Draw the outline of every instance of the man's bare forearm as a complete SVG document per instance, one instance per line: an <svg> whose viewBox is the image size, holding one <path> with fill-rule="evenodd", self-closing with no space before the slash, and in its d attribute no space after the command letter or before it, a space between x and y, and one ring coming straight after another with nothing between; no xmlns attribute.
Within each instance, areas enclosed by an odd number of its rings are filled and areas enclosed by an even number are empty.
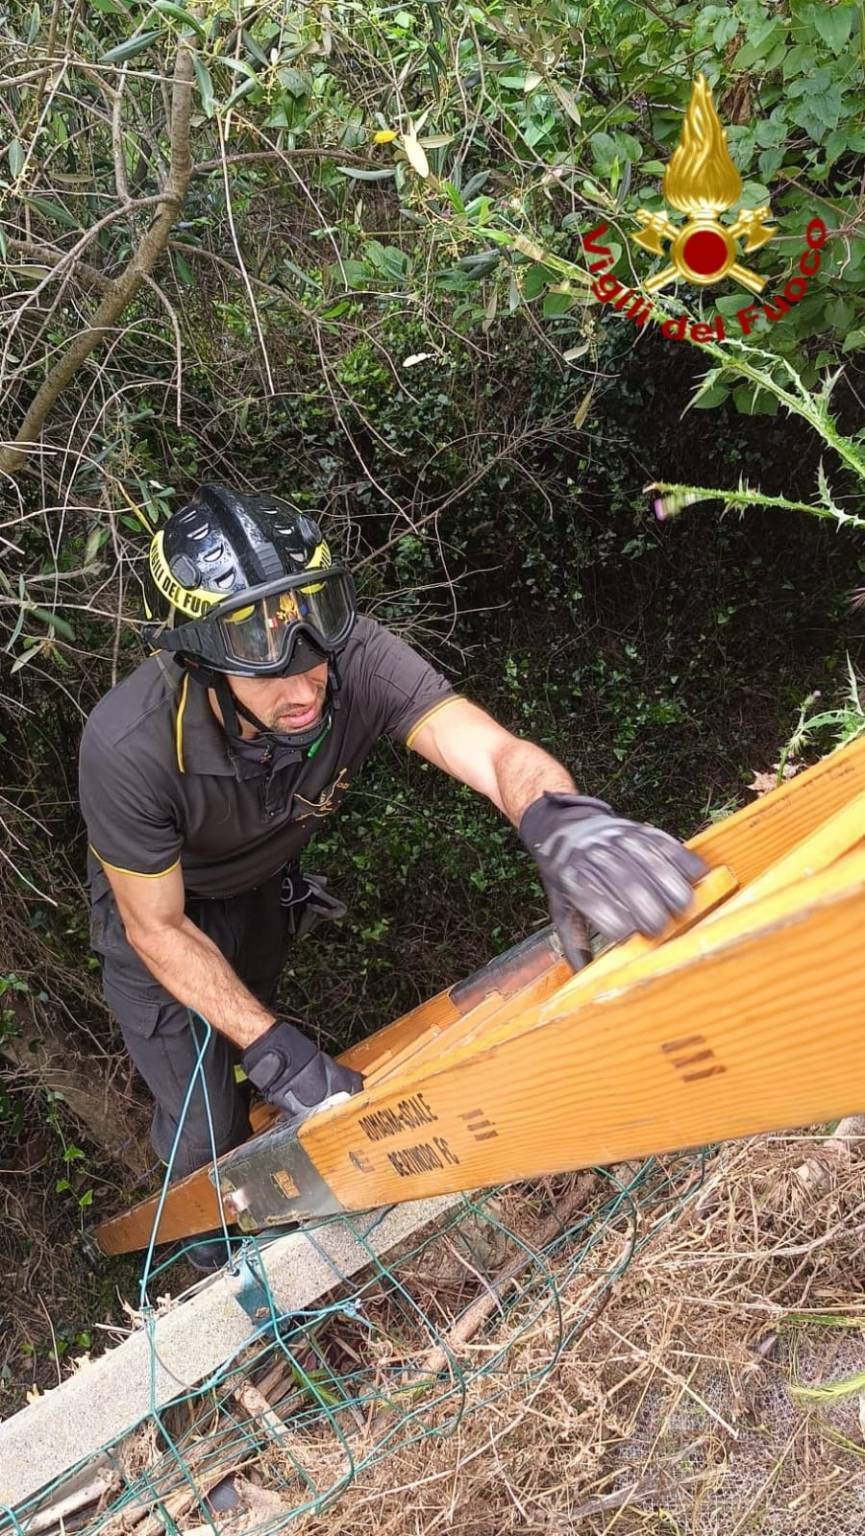
<svg viewBox="0 0 865 1536"><path fill-rule="evenodd" d="M213 1027L244 1050L274 1023L275 1016L249 992L215 944L188 919L176 926L165 926L127 934L130 943L155 978L181 1003L203 1016Z"/></svg>
<svg viewBox="0 0 865 1536"><path fill-rule="evenodd" d="M514 737L495 756L495 769L499 802L502 809L514 826L518 827L523 813L532 802L545 792L574 792L576 787L569 773L559 762L535 744Z"/></svg>

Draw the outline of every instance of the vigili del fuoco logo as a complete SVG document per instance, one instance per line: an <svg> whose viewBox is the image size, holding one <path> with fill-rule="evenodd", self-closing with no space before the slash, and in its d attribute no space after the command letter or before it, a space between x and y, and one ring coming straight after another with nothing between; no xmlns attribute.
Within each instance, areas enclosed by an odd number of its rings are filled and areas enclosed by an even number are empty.
<svg viewBox="0 0 865 1536"><path fill-rule="evenodd" d="M637 211L638 232L631 235L632 242L654 256L667 256L667 263L635 292L612 274L613 253L601 242L610 225L603 222L582 237L582 247L590 259L589 272L599 274L591 286L593 295L642 327L653 312L650 298L676 279L705 288L730 280L759 297L769 282L740 259L768 244L779 235L767 205L739 211L731 222L722 224L720 216L732 209L742 196L742 180L728 152L725 132L715 109L710 85L701 73L695 79L681 134L663 178L664 212ZM712 321L695 322L686 313L664 321L660 329L669 339L703 341L726 338L725 324L734 323L741 335L748 335L761 315L774 324L803 298L819 268L828 230L822 220L815 217L809 222L798 264L799 274L791 277L778 294L742 306L731 321L716 310ZM686 216L683 223L675 223L667 208Z"/></svg>

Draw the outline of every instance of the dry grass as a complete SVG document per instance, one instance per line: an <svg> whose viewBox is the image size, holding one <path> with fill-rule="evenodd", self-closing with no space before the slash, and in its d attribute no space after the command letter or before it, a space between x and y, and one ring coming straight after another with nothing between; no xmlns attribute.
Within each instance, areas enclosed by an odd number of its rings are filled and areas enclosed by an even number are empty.
<svg viewBox="0 0 865 1536"><path fill-rule="evenodd" d="M452 1439L426 1438L369 1469L324 1515L303 1517L292 1527L302 1536L400 1536L441 1531L501 1536L510 1532L634 1536L860 1536L865 1527L863 1396L852 1390L822 1401L796 1392L802 1384L844 1382L865 1370L865 1162L840 1158L823 1196L806 1204L793 1172L813 1148L813 1138L777 1136L729 1146L721 1153L700 1196L635 1259L600 1315L566 1352L553 1374L531 1386L522 1374L549 1359L555 1320L548 1312L537 1319L510 1358L514 1385L497 1400L465 1418ZM593 1274L583 1269L562 1293L566 1324L581 1315ZM499 1343L494 1326L469 1347L478 1351ZM511 1208L507 1217L519 1229L519 1213Z"/></svg>
<svg viewBox="0 0 865 1536"><path fill-rule="evenodd" d="M484 1209L388 1258L399 1284L369 1275L358 1312L333 1310L313 1330L290 1337L290 1352L255 1349L218 1395L171 1410L165 1421L193 1476L187 1478L160 1433L130 1437L123 1472L141 1491L115 1506L99 1536L162 1536L167 1512L183 1536L268 1536L288 1528L298 1536L511 1536L566 1536L860 1536L865 1528L865 1157L803 1135L763 1137L722 1149L698 1192L679 1200L694 1171L686 1159L671 1165L675 1184L642 1191L641 1243L624 1269L634 1231L625 1206L614 1220L597 1219L610 1191L600 1174L580 1174L500 1191ZM218 1492L228 1470L234 1472L234 1508L207 1516L200 1499ZM820 1180L805 1191L796 1171L819 1149ZM336 1411L331 1421L310 1389L309 1376L330 1388ZM570 1237L557 1242L556 1210Z"/></svg>

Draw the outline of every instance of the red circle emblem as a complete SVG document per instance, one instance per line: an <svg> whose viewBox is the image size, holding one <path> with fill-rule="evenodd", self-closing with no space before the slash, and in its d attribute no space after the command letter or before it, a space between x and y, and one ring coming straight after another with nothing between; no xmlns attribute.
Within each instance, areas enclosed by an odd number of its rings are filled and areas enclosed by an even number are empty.
<svg viewBox="0 0 865 1536"><path fill-rule="evenodd" d="M682 257L691 271L707 277L719 272L724 268L728 258L727 244L721 235L710 229L700 229L688 236L682 248Z"/></svg>

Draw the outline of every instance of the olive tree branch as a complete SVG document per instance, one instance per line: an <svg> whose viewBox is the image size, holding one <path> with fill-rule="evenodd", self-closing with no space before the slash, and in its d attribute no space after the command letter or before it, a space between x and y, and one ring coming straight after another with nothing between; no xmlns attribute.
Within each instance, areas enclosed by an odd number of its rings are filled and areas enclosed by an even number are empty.
<svg viewBox="0 0 865 1536"><path fill-rule="evenodd" d="M150 274L166 247L172 227L182 209L192 172L190 145L190 120L192 111L194 74L193 52L185 39L178 47L172 83L169 141L170 147L169 173L164 189L156 200L158 207L156 216L122 274L114 280L95 311L90 325L77 336L58 363L52 368L34 397L13 442L0 450L0 473L15 473L24 465L55 403L83 363L100 344L119 319L146 277Z"/></svg>

